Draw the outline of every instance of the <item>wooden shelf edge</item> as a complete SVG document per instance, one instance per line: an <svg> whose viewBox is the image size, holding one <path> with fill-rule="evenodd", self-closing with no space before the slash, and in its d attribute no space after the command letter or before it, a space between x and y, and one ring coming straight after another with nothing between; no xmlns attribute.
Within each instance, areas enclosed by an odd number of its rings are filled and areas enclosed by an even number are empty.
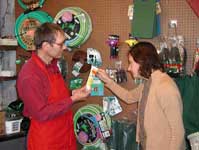
<svg viewBox="0 0 199 150"><path fill-rule="evenodd" d="M19 45L0 45L0 51L11 51L11 50L15 51L18 46Z"/></svg>
<svg viewBox="0 0 199 150"><path fill-rule="evenodd" d="M27 133L23 131L22 131L18 133L8 134L6 134L0 135L0 142L11 140L16 139L21 137L25 137Z"/></svg>
<svg viewBox="0 0 199 150"><path fill-rule="evenodd" d="M16 80L17 78L17 76L8 77L4 77L0 76L0 82L3 81Z"/></svg>

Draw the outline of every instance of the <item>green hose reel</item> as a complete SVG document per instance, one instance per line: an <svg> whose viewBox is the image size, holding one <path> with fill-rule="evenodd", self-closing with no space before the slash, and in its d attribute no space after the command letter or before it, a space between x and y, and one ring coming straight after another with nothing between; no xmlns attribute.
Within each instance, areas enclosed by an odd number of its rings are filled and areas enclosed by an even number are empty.
<svg viewBox="0 0 199 150"><path fill-rule="evenodd" d="M63 9L59 12L57 14L54 19L54 23L55 23L61 26L62 30L63 29L68 40L65 43L67 47L72 48L76 48L83 44L89 37L91 33L92 29L92 23L90 18L88 14L82 9L78 7L69 7ZM71 14L70 19L66 20L64 19L64 15L66 15L68 14L66 13Z"/></svg>
<svg viewBox="0 0 199 150"><path fill-rule="evenodd" d="M25 10L39 7L42 7L45 0L31 0L33 1L30 0L26 1L22 0L18 0L19 5Z"/></svg>
<svg viewBox="0 0 199 150"><path fill-rule="evenodd" d="M41 24L47 22L52 22L53 20L53 18L47 13L43 11L33 11L26 14L23 13L17 18L15 26L15 33L16 39L17 39L19 44L23 49L28 50L34 50L33 38L35 29Z"/></svg>
<svg viewBox="0 0 199 150"><path fill-rule="evenodd" d="M98 145L106 138L105 135L109 134L111 129L111 119L109 115L104 113L102 107L98 105L93 104L89 104L89 105L84 106L79 109L74 116L73 121L74 119L74 129L76 137L79 143L85 146L91 146Z"/></svg>

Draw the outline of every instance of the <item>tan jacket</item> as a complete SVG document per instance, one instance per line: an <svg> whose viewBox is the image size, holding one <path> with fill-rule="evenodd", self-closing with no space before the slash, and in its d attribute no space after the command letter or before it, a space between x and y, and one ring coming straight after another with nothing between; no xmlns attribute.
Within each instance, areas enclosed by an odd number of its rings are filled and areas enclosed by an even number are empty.
<svg viewBox="0 0 199 150"><path fill-rule="evenodd" d="M150 88L146 106L145 111L144 123L144 127L146 132L146 150L185 150L184 143L184 130L182 118L182 102L180 94L176 85L174 81L166 74L160 71L156 71L151 74L152 80L151 86ZM130 91L127 90L112 82L105 85L120 98L127 103L132 103L136 102L140 100L142 95L143 86L142 84ZM137 128L137 135L139 131L139 128ZM138 135L136 140L139 142ZM139 113L138 116L139 118Z"/></svg>

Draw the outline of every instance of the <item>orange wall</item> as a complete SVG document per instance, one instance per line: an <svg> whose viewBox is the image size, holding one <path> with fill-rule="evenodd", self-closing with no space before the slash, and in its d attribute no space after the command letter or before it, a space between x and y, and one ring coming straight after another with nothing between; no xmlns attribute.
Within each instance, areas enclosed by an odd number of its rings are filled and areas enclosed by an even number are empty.
<svg viewBox="0 0 199 150"><path fill-rule="evenodd" d="M132 0L46 0L41 10L48 12L54 18L58 12L63 8L72 6L79 7L85 10L90 16L92 20L93 28L92 34L86 43L82 45L79 49L80 50L86 51L87 48L91 47L96 49L100 51L102 56L103 62L103 68L110 67L114 67L114 61L109 60L109 48L105 42L109 34L116 34L120 36L120 46L119 59L123 61L123 67L126 68L127 66L127 59L126 54L128 51L128 46L124 42L124 40L128 39L128 34L131 30L131 23L128 19L127 15L128 9L128 5L132 4ZM196 38L199 37L199 20L188 5L185 0L161 0L161 6L162 10L161 17L162 35L167 36L174 33L172 30L168 28L168 23L170 19L178 19L177 34L185 36L185 46L187 50L188 55L187 70L190 71L192 66L192 61L195 48ZM121 102L124 110L120 115L115 117L120 118L126 117L130 119L135 118L132 110L135 110L136 105L127 105ZM102 97L89 97L87 101L74 105L73 109L76 111L79 107L88 103L95 103L102 104ZM73 52L65 52L64 54L69 65L70 73L72 65L71 58L73 54L77 49L74 49ZM130 76L128 76L128 83L123 84L121 85L127 88L131 88L135 85L132 84L133 82ZM16 0L16 19L23 11L20 7ZM26 52L20 48L18 48L18 55L31 55L27 52ZM151 40L158 48L159 38L155 38ZM85 73L80 75L86 81L89 73ZM105 90L106 95L113 95L107 90ZM70 79L71 74L67 75ZM18 66L19 71L21 66Z"/></svg>

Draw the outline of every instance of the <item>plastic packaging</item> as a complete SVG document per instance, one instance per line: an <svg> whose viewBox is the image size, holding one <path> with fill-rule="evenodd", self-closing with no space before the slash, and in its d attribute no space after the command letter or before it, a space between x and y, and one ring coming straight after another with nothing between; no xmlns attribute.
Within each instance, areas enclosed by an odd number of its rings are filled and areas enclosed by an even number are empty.
<svg viewBox="0 0 199 150"><path fill-rule="evenodd" d="M116 120L112 122L112 135L107 144L109 149L112 150L137 150L136 137L136 127L134 122L129 122L125 120Z"/></svg>
<svg viewBox="0 0 199 150"><path fill-rule="evenodd" d="M193 150L199 150L199 132L198 132L188 135L188 138L190 142L191 148Z"/></svg>
<svg viewBox="0 0 199 150"><path fill-rule="evenodd" d="M98 70L98 68L94 66L91 66L91 68L88 78L86 85L86 89L89 90L91 89L91 85L92 85L94 78Z"/></svg>

